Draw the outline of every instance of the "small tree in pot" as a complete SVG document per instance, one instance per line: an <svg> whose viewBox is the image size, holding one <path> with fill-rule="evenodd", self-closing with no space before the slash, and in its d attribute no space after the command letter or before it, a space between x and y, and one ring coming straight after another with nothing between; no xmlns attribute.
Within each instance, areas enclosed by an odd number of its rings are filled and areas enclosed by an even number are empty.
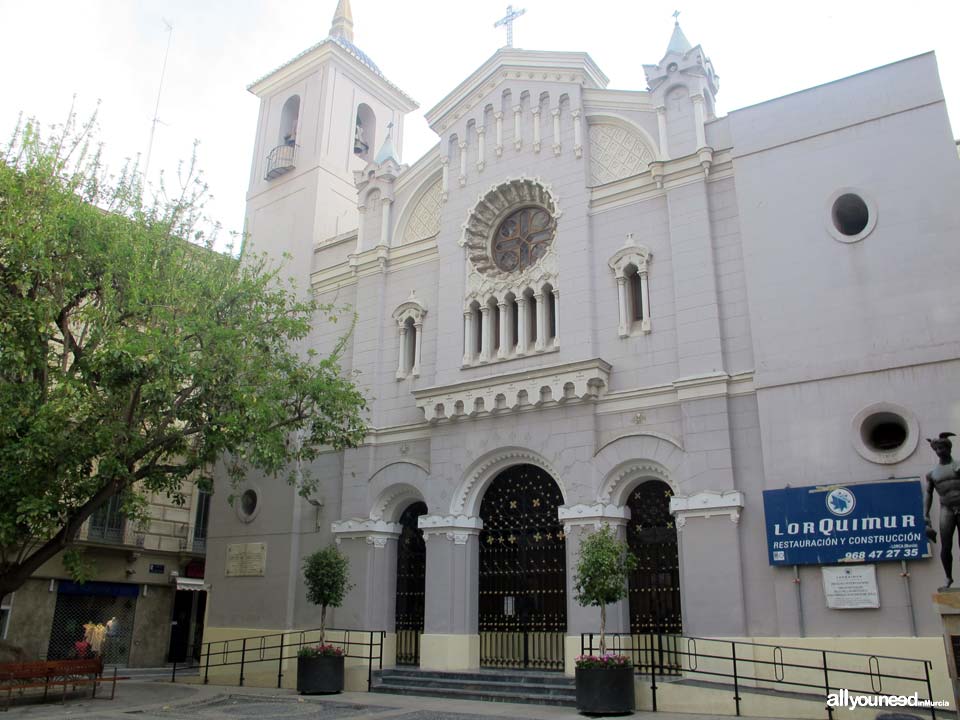
<svg viewBox="0 0 960 720"><path fill-rule="evenodd" d="M298 652L297 689L303 694L342 692L344 682L344 649L325 643L325 631L327 607L340 607L346 593L352 586L349 582L349 560L332 545L315 552L305 558L303 568L308 600L321 608L319 644L315 646L301 647Z"/></svg>
<svg viewBox="0 0 960 720"><path fill-rule="evenodd" d="M609 525L584 538L580 547L580 556L574 580L576 601L583 606L598 606L600 610L600 655L582 655L576 658L576 693L578 711L589 713L630 713L634 707L633 665L627 656L606 652L606 606L628 597L628 574L636 565L636 558L630 553L626 543L618 539Z"/></svg>

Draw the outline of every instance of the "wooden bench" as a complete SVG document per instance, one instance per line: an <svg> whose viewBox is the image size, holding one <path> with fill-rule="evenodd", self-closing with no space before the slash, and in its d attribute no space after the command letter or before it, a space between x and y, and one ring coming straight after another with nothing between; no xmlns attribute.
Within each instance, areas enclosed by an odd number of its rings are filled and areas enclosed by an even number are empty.
<svg viewBox="0 0 960 720"><path fill-rule="evenodd" d="M103 678L103 658L90 658L92 659L54 660L0 664L0 692L6 691L6 702L3 710L9 709L15 691L21 692L28 689L43 689L43 698L46 699L50 687L63 688L62 702L66 698L68 687L76 687L86 685L92 685L92 697L96 697L97 684L112 683L110 699L114 699L116 683L118 679L116 667L112 677Z"/></svg>

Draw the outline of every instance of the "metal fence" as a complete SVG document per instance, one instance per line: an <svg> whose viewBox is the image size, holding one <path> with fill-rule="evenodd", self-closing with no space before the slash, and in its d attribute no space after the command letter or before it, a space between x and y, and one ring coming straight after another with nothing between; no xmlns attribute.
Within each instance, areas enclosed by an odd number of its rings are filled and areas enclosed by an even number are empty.
<svg viewBox="0 0 960 720"><path fill-rule="evenodd" d="M132 642L134 621L137 599L132 597L92 594L67 594L59 593L57 598L46 657L50 660L77 659L99 656L108 664L127 665Z"/></svg>
<svg viewBox="0 0 960 720"><path fill-rule="evenodd" d="M264 670L276 665L276 687L281 689L284 673L285 661L296 660L300 648L319 644L319 628L291 632L285 632L201 643L199 668L205 684L209 683L210 673L223 668L234 667L239 669L238 685L243 687L247 672L250 668ZM343 657L365 661L367 666L367 687L371 686L373 668L382 669L385 631L375 631L326 628L325 642L342 647L345 652ZM170 682L176 682L178 668L197 667L192 664L173 662Z"/></svg>
<svg viewBox="0 0 960 720"><path fill-rule="evenodd" d="M833 708L826 704L827 696L845 689L852 695L920 695L920 700L933 700L931 677L932 662L928 660L863 653L857 653L676 635L651 634L645 635L607 633L607 650L629 656L637 675L649 678L653 711L657 711L657 681L665 677L680 676L717 682L729 686L738 717L741 709L741 691L748 688L811 693L811 698L823 698L828 719L833 720ZM591 655L599 651L599 634L585 633L581 635L581 654ZM929 709L931 720L936 720L936 710L931 705Z"/></svg>

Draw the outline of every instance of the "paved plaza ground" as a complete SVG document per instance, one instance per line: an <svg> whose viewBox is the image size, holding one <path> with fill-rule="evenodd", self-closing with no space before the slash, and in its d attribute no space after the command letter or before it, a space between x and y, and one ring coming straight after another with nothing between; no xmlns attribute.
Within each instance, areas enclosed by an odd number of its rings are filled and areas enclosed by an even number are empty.
<svg viewBox="0 0 960 720"><path fill-rule="evenodd" d="M60 703L14 705L9 712L0 714L3 720L29 719L80 718L91 720L122 718L129 720L170 720L182 718L201 720L379 720L488 720L493 717L509 720L544 720L581 717L574 709L538 706L360 693L344 693L333 696L302 697L290 690L176 684L160 681L131 680L119 683L114 701L79 697ZM643 713L636 713L630 717L651 720L704 720L709 716Z"/></svg>

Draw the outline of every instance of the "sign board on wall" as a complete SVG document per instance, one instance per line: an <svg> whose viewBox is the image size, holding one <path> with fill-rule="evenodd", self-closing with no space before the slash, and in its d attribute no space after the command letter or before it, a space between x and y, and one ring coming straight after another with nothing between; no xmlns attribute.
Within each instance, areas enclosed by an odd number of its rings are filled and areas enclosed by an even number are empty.
<svg viewBox="0 0 960 720"><path fill-rule="evenodd" d="M857 563L916 559L927 555L927 543L924 531L922 487L919 479L844 485L798 487L763 491L769 563L775 565Z"/></svg>
<svg viewBox="0 0 960 720"><path fill-rule="evenodd" d="M266 543L240 543L227 545L227 553L225 575L229 577L252 576L264 576L266 560Z"/></svg>
<svg viewBox="0 0 960 720"><path fill-rule="evenodd" d="M872 564L862 565L821 567L823 584L827 607L835 609L880 608L879 595L876 577L876 566Z"/></svg>

